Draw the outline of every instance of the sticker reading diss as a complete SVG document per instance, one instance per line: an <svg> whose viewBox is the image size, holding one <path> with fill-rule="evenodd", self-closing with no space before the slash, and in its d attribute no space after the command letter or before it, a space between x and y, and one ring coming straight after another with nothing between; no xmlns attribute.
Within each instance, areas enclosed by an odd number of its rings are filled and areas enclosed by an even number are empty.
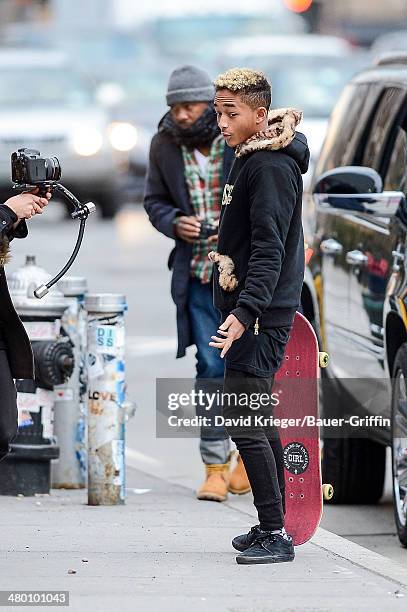
<svg viewBox="0 0 407 612"><path fill-rule="evenodd" d="M309 461L309 457L308 452L304 445L298 442L292 442L285 446L283 451L284 463L286 469L291 473L297 475L305 472L308 467Z"/></svg>

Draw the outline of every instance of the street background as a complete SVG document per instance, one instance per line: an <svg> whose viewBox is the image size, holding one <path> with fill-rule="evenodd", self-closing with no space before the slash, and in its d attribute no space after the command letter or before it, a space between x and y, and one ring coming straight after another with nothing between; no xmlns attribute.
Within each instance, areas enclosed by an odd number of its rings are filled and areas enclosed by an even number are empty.
<svg viewBox="0 0 407 612"><path fill-rule="evenodd" d="M405 568L405 549L400 548L395 531L389 481L382 502L377 506L325 506L321 528L311 542L298 548L295 563L253 568L249 575L237 572L230 540L237 532L247 530L256 518L251 495L232 496L223 504L195 500L195 489L204 474L196 439L156 439L155 434L155 377L192 377L194 370L194 350L190 348L185 359L175 360L175 339L174 308L169 297L169 277L165 262L172 243L151 228L142 209L128 206L121 211L113 222L94 218L89 221L85 245L71 273L89 277L90 291L125 292L128 300L126 366L129 397L138 403L136 415L126 425L126 506L88 507L86 491L53 490L50 496L20 498L6 497L1 500L0 522L3 535L0 556L0 589L69 590L70 609L104 611L119 605L122 610L191 610L243 611L300 610L342 610L356 607L362 610L404 610L407 593L407 572ZM51 272L63 264L76 232L76 222L64 219L64 207L53 201L43 217L36 216L30 224L30 237L15 244L11 272L24 263L25 255L35 253L38 264ZM352 548L352 542L362 545Z"/></svg>
<svg viewBox="0 0 407 612"><path fill-rule="evenodd" d="M73 275L86 275L89 280L89 291L94 292L125 292L129 307L126 317L126 361L128 397L136 401L138 408L135 416L127 423L126 461L129 466L189 488L191 497L203 475L203 468L198 449L199 439L157 439L155 435L155 390L156 378L194 378L194 347L189 347L186 358L175 360L176 344L175 309L169 294L170 274L165 266L172 241L153 230L143 209L130 206L124 208L112 223L90 218L83 250L72 270ZM390 465L388 463L386 489L381 505L375 506L325 506L322 527L405 564L405 550L399 546L394 525L391 495ZM71 247L76 233L76 222L63 219L63 210L60 204L52 202L42 218L36 217L30 222L30 237L14 245L13 260L9 267L10 273L24 263L24 255L36 254L37 264L52 272L62 266ZM246 512L252 512L252 496L229 496L228 503Z"/></svg>
<svg viewBox="0 0 407 612"><path fill-rule="evenodd" d="M10 154L22 146L38 148L44 156L58 155L62 165L62 180L79 198L94 200L99 212L89 220L82 250L70 273L87 278L90 291L126 294L126 373L128 398L136 402L137 410L126 430L127 502L123 508L93 508L86 506L86 491L53 491L49 497L0 499L1 542L0 553L0 588L71 589L73 610L135 609L260 610L406 609L406 550L399 545L393 515L390 460L388 456L384 496L377 506L326 505L321 527L313 541L298 549L294 565L250 570L250 580L237 573L229 538L253 524L252 496L230 496L224 505L195 500L195 490L205 476L196 439L156 439L155 386L157 378L194 378L195 371L194 347L190 347L185 358L176 361L176 327L167 260L173 243L151 227L141 203L150 139L165 111L165 90L171 70L188 62L207 69L213 77L230 66L247 65L263 69L274 82L274 106L297 106L305 111L301 130L306 133L311 148L311 168L304 180L306 191L325 135L331 111L345 83L383 51L407 48L407 6L404 0L342 0L244 0L223 1L159 0L145 5L128 0L82 0L79 10L71 0L1 0L0 7L0 201L10 196ZM9 274L25 263L25 255L35 255L37 264L53 275L64 265L76 239L77 223L68 218L64 204L53 199L43 216L31 220L28 239L14 242ZM305 220L314 213L305 209Z"/></svg>

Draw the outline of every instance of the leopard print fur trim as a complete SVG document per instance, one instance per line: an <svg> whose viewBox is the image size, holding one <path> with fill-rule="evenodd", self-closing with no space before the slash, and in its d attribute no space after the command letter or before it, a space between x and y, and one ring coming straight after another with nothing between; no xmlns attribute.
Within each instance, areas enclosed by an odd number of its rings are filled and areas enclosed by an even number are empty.
<svg viewBox="0 0 407 612"><path fill-rule="evenodd" d="M11 258L10 255L9 242L7 237L3 235L2 242L0 242L0 267L2 267L9 262Z"/></svg>
<svg viewBox="0 0 407 612"><path fill-rule="evenodd" d="M236 147L235 152L236 157L241 157L249 153L260 150L278 150L284 148L290 144L294 138L296 126L300 123L303 115L301 111L291 108L272 109L269 113L267 130L257 133Z"/></svg>
<svg viewBox="0 0 407 612"><path fill-rule="evenodd" d="M233 291L238 286L238 281L234 273L234 262L230 257L226 255L222 255L212 250L208 255L209 258L213 263L217 263L219 272L219 284L223 290L230 292Z"/></svg>

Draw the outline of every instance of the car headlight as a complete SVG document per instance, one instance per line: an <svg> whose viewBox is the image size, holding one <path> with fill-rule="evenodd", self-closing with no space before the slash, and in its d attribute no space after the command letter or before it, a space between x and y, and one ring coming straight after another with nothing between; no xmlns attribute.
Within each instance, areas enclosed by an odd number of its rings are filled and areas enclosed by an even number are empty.
<svg viewBox="0 0 407 612"><path fill-rule="evenodd" d="M103 137L101 132L97 128L86 127L76 132L73 139L73 146L75 151L78 155L85 156L90 156L94 155L101 149L103 142Z"/></svg>
<svg viewBox="0 0 407 612"><path fill-rule="evenodd" d="M117 122L110 125L108 129L108 135L112 147L118 151L125 152L129 151L137 145L138 137L138 132L136 127L129 123Z"/></svg>

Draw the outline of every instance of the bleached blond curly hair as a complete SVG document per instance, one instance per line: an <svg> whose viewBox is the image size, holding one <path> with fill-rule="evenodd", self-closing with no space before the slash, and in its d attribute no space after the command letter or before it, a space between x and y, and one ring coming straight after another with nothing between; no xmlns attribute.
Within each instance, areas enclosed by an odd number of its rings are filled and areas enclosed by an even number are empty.
<svg viewBox="0 0 407 612"><path fill-rule="evenodd" d="M254 70L249 68L232 68L218 76L214 83L216 90L226 89L234 93L238 93L243 102L254 108L264 106L268 109L271 103L271 85L264 73L258 70Z"/></svg>

